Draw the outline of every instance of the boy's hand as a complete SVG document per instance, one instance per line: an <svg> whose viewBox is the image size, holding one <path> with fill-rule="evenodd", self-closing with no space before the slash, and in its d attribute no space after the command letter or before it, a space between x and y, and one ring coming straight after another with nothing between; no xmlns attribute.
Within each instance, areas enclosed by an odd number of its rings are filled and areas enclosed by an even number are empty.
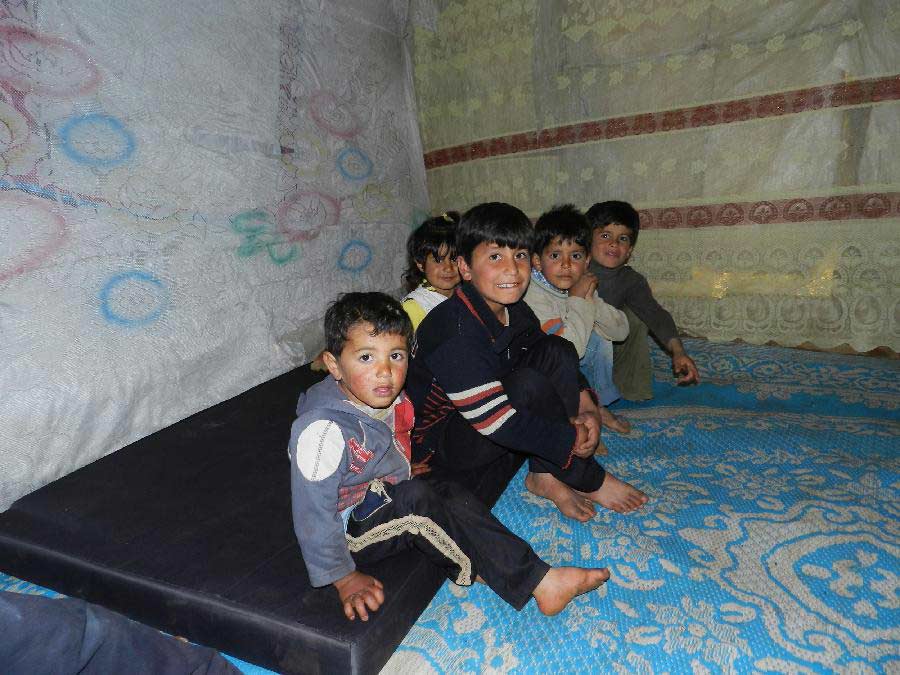
<svg viewBox="0 0 900 675"><path fill-rule="evenodd" d="M345 616L352 621L358 615L363 622L368 620L368 610L375 611L383 604L385 598L382 583L375 578L358 571L354 571L334 582L342 604Z"/></svg>
<svg viewBox="0 0 900 675"><path fill-rule="evenodd" d="M576 438L573 450L573 453L580 458L587 458L593 455L598 443L599 437L599 421L595 419L588 413L582 413L571 420L576 432Z"/></svg>
<svg viewBox="0 0 900 675"><path fill-rule="evenodd" d="M699 372L693 360L687 354L683 353L673 355L672 360L673 371L677 378L675 382L679 385L685 385L699 383Z"/></svg>
<svg viewBox="0 0 900 675"><path fill-rule="evenodd" d="M699 383L699 372L694 362L687 354L679 337L673 337L669 342L667 346L671 355L673 372L676 377L676 383L679 385L685 385L695 383Z"/></svg>
<svg viewBox="0 0 900 675"><path fill-rule="evenodd" d="M585 273L569 290L569 295L580 297L586 299L591 298L596 290L598 282L596 276L590 273Z"/></svg>
<svg viewBox="0 0 900 675"><path fill-rule="evenodd" d="M579 412L577 419L583 423L588 432L588 437L585 443L585 452L591 453L587 456L593 455L599 445L602 426L601 418L597 409Z"/></svg>
<svg viewBox="0 0 900 675"><path fill-rule="evenodd" d="M434 454L429 454L427 457L419 462L411 463L411 477L413 477L430 472L431 468L429 463L431 458Z"/></svg>

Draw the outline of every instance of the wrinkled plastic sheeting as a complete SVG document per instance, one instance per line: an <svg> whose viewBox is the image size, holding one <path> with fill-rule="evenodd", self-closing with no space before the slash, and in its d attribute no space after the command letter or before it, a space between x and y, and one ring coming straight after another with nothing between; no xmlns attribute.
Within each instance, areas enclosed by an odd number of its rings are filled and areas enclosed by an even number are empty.
<svg viewBox="0 0 900 675"><path fill-rule="evenodd" d="M398 288L403 265L402 249L411 224L422 217L427 199L404 44L405 3L263 1L253 2L59 0L3 6L0 27L0 171L0 511L27 492L150 433L313 358L321 346L321 319L327 304L341 291Z"/></svg>

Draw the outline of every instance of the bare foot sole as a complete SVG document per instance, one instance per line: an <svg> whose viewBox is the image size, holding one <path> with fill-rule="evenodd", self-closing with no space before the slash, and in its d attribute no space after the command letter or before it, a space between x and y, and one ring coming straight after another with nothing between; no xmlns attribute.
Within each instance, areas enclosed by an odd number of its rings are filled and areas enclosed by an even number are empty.
<svg viewBox="0 0 900 675"><path fill-rule="evenodd" d="M619 513L628 513L637 509L647 503L648 499L647 495L633 486L619 479L607 472L603 483L599 489L591 493L584 494L589 499L606 508Z"/></svg>
<svg viewBox="0 0 900 675"><path fill-rule="evenodd" d="M627 434L631 432L631 426L628 420L611 412L604 406L600 406L599 410L602 426L618 433Z"/></svg>
<svg viewBox="0 0 900 675"><path fill-rule="evenodd" d="M564 515L582 522L590 520L595 515L595 508L589 499L581 493L574 491L549 473L530 473L525 478L525 485L528 490L537 496L546 498L553 502Z"/></svg>
<svg viewBox="0 0 900 675"><path fill-rule="evenodd" d="M570 567L558 567L550 569L535 589L532 595L536 600L539 609L544 615L553 616L561 612L574 597L594 590L609 579L610 575L608 568L593 569Z"/></svg>

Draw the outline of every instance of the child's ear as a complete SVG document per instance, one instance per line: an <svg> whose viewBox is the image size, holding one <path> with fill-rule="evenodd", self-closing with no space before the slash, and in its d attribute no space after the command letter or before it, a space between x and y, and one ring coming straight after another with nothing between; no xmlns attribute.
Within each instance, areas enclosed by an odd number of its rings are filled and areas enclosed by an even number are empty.
<svg viewBox="0 0 900 675"><path fill-rule="evenodd" d="M424 266L424 262L415 261L416 266L420 272L424 274L425 270Z"/></svg>
<svg viewBox="0 0 900 675"><path fill-rule="evenodd" d="M334 355L328 351L324 351L322 355L323 361L328 371L336 381L340 382L342 379L342 374L340 366Z"/></svg>
<svg viewBox="0 0 900 675"><path fill-rule="evenodd" d="M539 271L542 271L540 257L537 253L533 253L531 259L533 268Z"/></svg>
<svg viewBox="0 0 900 675"><path fill-rule="evenodd" d="M472 277L471 269L468 264L462 256L457 256L457 264L460 275L464 281L471 281Z"/></svg>

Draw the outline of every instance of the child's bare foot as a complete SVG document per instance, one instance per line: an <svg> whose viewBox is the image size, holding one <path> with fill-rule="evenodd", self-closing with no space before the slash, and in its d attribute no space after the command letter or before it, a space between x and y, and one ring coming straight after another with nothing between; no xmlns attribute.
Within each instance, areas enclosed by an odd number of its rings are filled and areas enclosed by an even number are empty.
<svg viewBox="0 0 900 675"><path fill-rule="evenodd" d="M594 590L609 579L610 575L608 568L595 568L558 567L550 569L532 593L540 610L544 615L553 616L561 612L574 597Z"/></svg>
<svg viewBox="0 0 900 675"><path fill-rule="evenodd" d="M525 480L525 487L535 495L546 498L553 502L564 515L582 522L590 520L595 515L595 508L586 496L571 489L549 473L537 473L529 472Z"/></svg>
<svg viewBox="0 0 900 675"><path fill-rule="evenodd" d="M599 411L601 422L604 427L621 434L628 434L631 430L631 426L627 419L613 413L604 406L599 406Z"/></svg>
<svg viewBox="0 0 900 675"><path fill-rule="evenodd" d="M584 494L589 499L606 508L619 513L628 513L643 506L649 499L646 494L629 484L619 479L607 472L602 486L593 492Z"/></svg>

